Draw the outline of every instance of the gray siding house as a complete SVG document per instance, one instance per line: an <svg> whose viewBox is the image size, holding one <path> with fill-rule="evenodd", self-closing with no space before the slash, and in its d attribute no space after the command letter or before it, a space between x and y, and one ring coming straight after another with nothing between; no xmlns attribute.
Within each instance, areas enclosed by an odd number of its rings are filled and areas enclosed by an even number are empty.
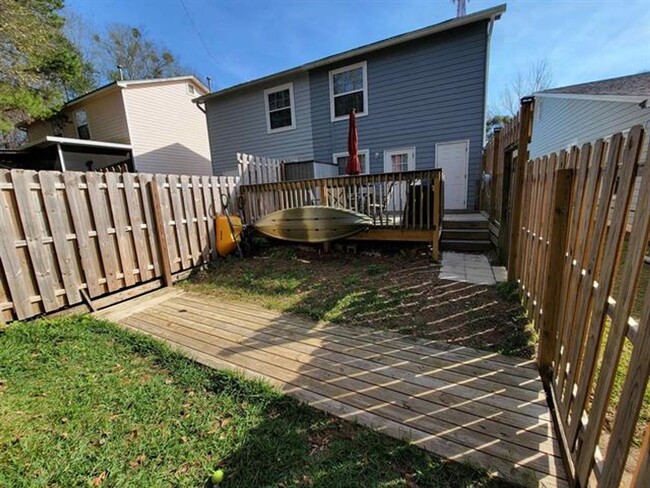
<svg viewBox="0 0 650 488"><path fill-rule="evenodd" d="M356 108L360 158L364 172L390 172L441 167L445 173L446 182L445 205L447 209L470 210L476 207L484 133L490 36L494 22L505 10L505 4L404 34L206 95L194 101L205 106L214 174L231 174L236 171L236 153L240 152L292 161L313 161L346 167L348 116L351 109Z"/></svg>
<svg viewBox="0 0 650 488"><path fill-rule="evenodd" d="M632 75L546 90L535 94L535 103L531 141L529 148L531 158L539 157L601 138L606 140L617 132L625 132L635 125L644 125L647 134L650 129L650 72ZM641 177L637 177L635 189L632 199L629 220L633 218L638 198ZM646 136L640 157L641 162L646 160L648 144Z"/></svg>
<svg viewBox="0 0 650 488"><path fill-rule="evenodd" d="M534 94L535 102L531 143L529 147L531 157L535 158L555 151L595 140L599 138L606 138L617 132L624 131L638 124L645 125L650 130L650 71L639 74L551 89Z"/></svg>

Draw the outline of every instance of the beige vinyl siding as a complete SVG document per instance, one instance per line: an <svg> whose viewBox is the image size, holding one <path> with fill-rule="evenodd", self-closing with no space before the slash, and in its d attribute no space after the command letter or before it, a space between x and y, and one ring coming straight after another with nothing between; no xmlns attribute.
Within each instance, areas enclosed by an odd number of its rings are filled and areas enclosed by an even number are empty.
<svg viewBox="0 0 650 488"><path fill-rule="evenodd" d="M27 137L29 142L34 142L42 139L49 135L53 135L53 133L50 121L37 121L27 126Z"/></svg>
<svg viewBox="0 0 650 488"><path fill-rule="evenodd" d="M82 108L86 110L91 140L126 144L130 143L124 107L119 88L115 87L102 94L97 95L68 107L63 111L69 121L63 127L63 137L72 138L79 138L74 123L74 112ZM28 127L28 138L31 143L50 135L54 135L51 120L36 122Z"/></svg>
<svg viewBox="0 0 650 488"><path fill-rule="evenodd" d="M144 85L132 85L122 90L127 115L136 170L142 172L158 173L212 175L212 170L205 116L191 100L204 92L194 83L195 94L189 94L187 88L188 80L174 82Z"/></svg>

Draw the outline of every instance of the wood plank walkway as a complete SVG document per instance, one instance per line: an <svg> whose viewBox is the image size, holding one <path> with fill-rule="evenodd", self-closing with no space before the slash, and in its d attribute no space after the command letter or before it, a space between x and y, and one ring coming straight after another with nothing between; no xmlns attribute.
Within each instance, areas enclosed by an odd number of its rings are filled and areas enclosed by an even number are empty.
<svg viewBox="0 0 650 488"><path fill-rule="evenodd" d="M447 459L474 463L508 480L528 486L568 486L558 444L540 379L533 362L438 342L410 338L396 334L366 328L317 323L289 314L270 311L250 304L224 302L219 299L174 289L165 289L98 312L97 316L164 340L199 362L212 367L237 369L252 377L264 378L288 394L314 407L417 445Z"/></svg>

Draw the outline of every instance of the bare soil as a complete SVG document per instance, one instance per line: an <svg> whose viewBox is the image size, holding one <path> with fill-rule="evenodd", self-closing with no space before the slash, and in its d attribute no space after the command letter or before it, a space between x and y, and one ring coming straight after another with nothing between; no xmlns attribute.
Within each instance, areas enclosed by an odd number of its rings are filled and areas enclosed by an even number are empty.
<svg viewBox="0 0 650 488"><path fill-rule="evenodd" d="M460 283L438 279L439 266L432 262L426 248L358 248L356 253L337 252L322 254L318 248L277 246L264 249L258 256L243 259L231 258L219 261L213 268L198 273L182 285L191 290L217 295L226 299L250 301L272 309L299 314L317 320L324 320L353 326L368 326L394 331L413 336L433 339L455 344L529 358L534 354L534 335L516 296L505 287Z"/></svg>

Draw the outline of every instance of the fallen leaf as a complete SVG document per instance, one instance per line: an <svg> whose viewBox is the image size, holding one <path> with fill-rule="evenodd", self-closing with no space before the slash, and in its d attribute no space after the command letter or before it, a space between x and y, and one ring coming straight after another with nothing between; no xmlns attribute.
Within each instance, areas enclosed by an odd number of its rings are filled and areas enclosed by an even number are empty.
<svg viewBox="0 0 650 488"><path fill-rule="evenodd" d="M108 475L108 471L103 471L103 472L92 480L92 482L93 486L100 486L106 479Z"/></svg>
<svg viewBox="0 0 650 488"><path fill-rule="evenodd" d="M133 469L137 469L146 460L146 456L142 454L141 454L134 460L129 463L131 468Z"/></svg>

